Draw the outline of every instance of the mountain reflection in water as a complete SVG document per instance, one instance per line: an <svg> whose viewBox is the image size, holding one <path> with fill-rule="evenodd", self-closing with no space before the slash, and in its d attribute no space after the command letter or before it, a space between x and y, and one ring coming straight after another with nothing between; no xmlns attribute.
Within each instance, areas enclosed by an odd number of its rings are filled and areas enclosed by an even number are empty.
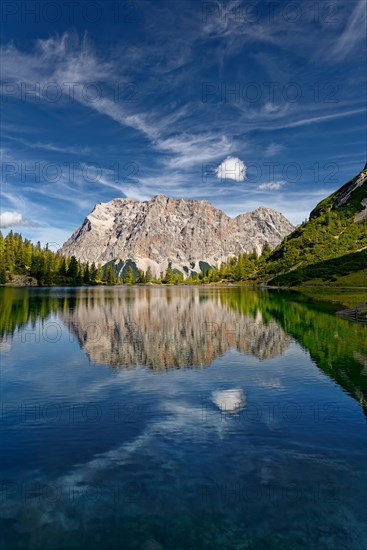
<svg viewBox="0 0 367 550"><path fill-rule="evenodd" d="M221 302L220 295L213 294L209 298L198 289L156 289L152 290L144 288L136 290L133 295L112 295L107 301L98 301L86 295L74 310L62 316L64 320L92 362L103 363L113 366L145 365L155 370L160 370L165 368L207 366L216 358L222 355L230 348L253 355L260 359L267 359L282 354L293 339L286 335L280 325L272 320L265 322L260 309L254 315L248 314L242 315Z"/></svg>
<svg viewBox="0 0 367 550"><path fill-rule="evenodd" d="M300 294L234 287L0 288L0 326L2 373L2 498L0 502L0 523L4 548L33 550L63 548L101 550L152 548L192 550L278 548L366 549L366 479L367 327L337 317L328 305L307 303Z"/></svg>
<svg viewBox="0 0 367 550"><path fill-rule="evenodd" d="M306 349L318 367L335 380L366 408L367 400L367 327L340 318L316 305L305 303L300 295L294 293L274 292L243 287L84 287L39 289L2 288L1 292L3 306L0 316L1 349L9 350L14 332L30 322L33 327L39 319L47 327L48 323L70 331L70 338L75 338L91 362L115 367L146 366L156 371L174 368L205 367L232 348L263 361L282 355L294 339Z"/></svg>

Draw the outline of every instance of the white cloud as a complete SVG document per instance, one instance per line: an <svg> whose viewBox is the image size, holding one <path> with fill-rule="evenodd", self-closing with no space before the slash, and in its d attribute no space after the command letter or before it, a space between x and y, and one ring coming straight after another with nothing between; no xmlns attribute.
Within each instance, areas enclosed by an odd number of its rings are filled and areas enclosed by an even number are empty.
<svg viewBox="0 0 367 550"><path fill-rule="evenodd" d="M346 25L344 30L340 35L331 53L337 58L342 59L355 50L355 49L359 43L365 40L366 26L366 15L367 13L365 0L360 0L356 5Z"/></svg>
<svg viewBox="0 0 367 550"><path fill-rule="evenodd" d="M138 129L150 137L155 137L153 125L148 123L142 114L132 115L121 104L103 95L96 101L89 101L84 88L92 83L102 88L102 84L112 80L112 75L116 74L114 64L98 59L86 37L80 42L76 36L66 33L61 37L54 37L38 41L34 53L25 54L18 50L13 45L1 47L2 68L4 79L25 83L33 89L35 81L39 86L39 90L43 90L52 81L62 92L60 100L77 102L108 116L120 124ZM121 86L126 82L122 80L118 82ZM39 99L45 99L41 93Z"/></svg>
<svg viewBox="0 0 367 550"><path fill-rule="evenodd" d="M286 182L282 180L278 181L276 181L265 183L260 184L257 189L264 190L278 190L282 188L285 184Z"/></svg>
<svg viewBox="0 0 367 550"><path fill-rule="evenodd" d="M41 149L53 152L57 152L75 154L86 154L90 153L90 149L87 147L81 147L77 146L73 147L67 146L61 147L56 145L52 143L40 142L36 142L38 141L32 142L28 141L21 138L17 138L10 135L2 135L6 138L26 146L33 149Z"/></svg>
<svg viewBox="0 0 367 550"><path fill-rule="evenodd" d="M5 228L7 228L13 226L25 225L26 222L23 218L22 214L18 212L14 212L7 211L0 213L0 227Z"/></svg>
<svg viewBox="0 0 367 550"><path fill-rule="evenodd" d="M263 111L268 114L279 113L277 112L281 111L281 106L275 104L271 102L266 102L263 108Z"/></svg>
<svg viewBox="0 0 367 550"><path fill-rule="evenodd" d="M176 135L165 139L160 139L156 144L157 149L172 155L166 162L167 167L175 169L180 168L190 168L196 163L208 163L219 158L230 151L233 146L232 142L225 135L219 136L215 133L197 134L189 134L185 133Z"/></svg>
<svg viewBox="0 0 367 550"><path fill-rule="evenodd" d="M269 157L273 157L285 150L285 146L272 142L274 143L269 144L265 151L265 156Z"/></svg>
<svg viewBox="0 0 367 550"><path fill-rule="evenodd" d="M4 80L26 83L33 90L35 82L39 83L41 91L52 81L63 92L59 101L66 104L69 99L110 118L122 126L133 128L150 140L152 147L165 154L163 161L165 168L174 169L192 168L193 164L215 162L233 149L233 142L220 132L204 132L188 133L179 131L177 123L191 113L192 105L186 105L169 112L138 111L143 106L115 101L113 90L108 88L108 83L117 84L122 90L124 85L129 85L128 77L123 77L119 66L114 62L108 62L98 57L86 37L82 41L73 35L66 33L62 36L38 41L35 50L31 53L24 53L16 49L14 45L1 47L2 69ZM36 142L32 144L24 141L25 145L57 152L85 153L85 150L71 147L67 150L51 143ZM88 100L85 87L92 83L100 86L101 97L94 101ZM176 134L172 135L172 127L176 127ZM41 94L40 99L45 99Z"/></svg>
<svg viewBox="0 0 367 550"><path fill-rule="evenodd" d="M210 2L204 3L202 16L203 24L203 32L205 36L227 38L229 46L233 48L236 47L238 40L234 40L239 36L241 37L241 42L246 41L252 42L259 41L275 44L284 39L279 33L279 26L275 26L274 21L265 23L258 21L258 10L255 1L252 6L246 6L246 11L238 0L215 0Z"/></svg>
<svg viewBox="0 0 367 550"><path fill-rule="evenodd" d="M217 168L215 171L217 175L218 179L224 180L229 179L239 182L245 180L247 168L243 161L236 157L227 157Z"/></svg>
<svg viewBox="0 0 367 550"><path fill-rule="evenodd" d="M283 128L290 128L302 126L325 121L328 120L332 120L353 115L363 113L365 113L365 108L356 109L347 111L341 111L328 115L323 115L304 119L294 122L284 124L279 126L275 128L273 127L265 128L263 129L268 129L274 131L274 129Z"/></svg>

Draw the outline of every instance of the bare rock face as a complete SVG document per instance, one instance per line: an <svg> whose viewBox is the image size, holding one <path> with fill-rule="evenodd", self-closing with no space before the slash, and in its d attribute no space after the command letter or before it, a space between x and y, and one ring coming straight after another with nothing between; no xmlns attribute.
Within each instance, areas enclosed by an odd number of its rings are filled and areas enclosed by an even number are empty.
<svg viewBox="0 0 367 550"><path fill-rule="evenodd" d="M213 207L208 201L174 199L159 195L148 201L138 201L130 199L115 199L107 203L98 203L82 224L65 243L61 250L62 254L69 256L75 255L78 260L104 264L113 261L117 264L131 260L139 268L145 271L150 265L153 275L158 276L170 266L187 274L192 271L200 272L202 267L201 262L213 266L239 253L256 249L259 253L266 241L273 249L294 229L291 223L280 213L269 208L260 207L253 211L231 218L222 211Z"/></svg>

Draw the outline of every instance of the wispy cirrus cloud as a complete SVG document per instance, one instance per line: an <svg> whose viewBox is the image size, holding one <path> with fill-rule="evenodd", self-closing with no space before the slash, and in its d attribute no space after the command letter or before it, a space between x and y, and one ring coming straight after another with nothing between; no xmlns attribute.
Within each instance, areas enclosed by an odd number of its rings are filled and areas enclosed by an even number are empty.
<svg viewBox="0 0 367 550"><path fill-rule="evenodd" d="M354 109L347 111L341 111L335 112L331 114L326 114L318 116L308 118L304 118L293 122L288 122L281 126L283 128L292 128L325 122L325 121L348 117L354 115L363 113L367 112L365 108L358 109Z"/></svg>
<svg viewBox="0 0 367 550"><path fill-rule="evenodd" d="M34 144L27 142L23 143L27 146L36 149L40 149L53 152L57 152L70 154L77 155L85 155L90 153L91 149L87 147L77 146L71 147L73 146L59 146L52 143L35 142Z"/></svg>
<svg viewBox="0 0 367 550"><path fill-rule="evenodd" d="M38 40L32 52L23 52L19 50L12 44L1 47L2 74L5 81L29 85L33 95L38 95L40 101L48 102L51 107L66 103L79 103L108 116L120 123L136 128L150 135L154 135L151 125L144 121L142 114L131 113L122 102L117 102L115 96L110 94L107 85L113 86L117 81L113 79L113 75L118 76L118 83L122 85L128 83L121 73L116 73L116 68L113 62L101 59L94 51L86 35L80 41L77 35L66 32L62 35L42 40ZM44 93L45 87L51 84L56 85L59 96L58 101L49 101ZM87 87L92 85L99 91L100 96L92 98L87 94ZM9 97L16 97L16 92L12 92Z"/></svg>
<svg viewBox="0 0 367 550"><path fill-rule="evenodd" d="M191 134L187 133L177 135L163 139L157 140L156 147L161 151L173 155L163 162L165 165L171 168L183 168L192 167L194 164L208 162L215 160L231 151L233 147L233 142L227 136L209 132L204 134Z"/></svg>
<svg viewBox="0 0 367 550"><path fill-rule="evenodd" d="M331 51L331 56L338 60L342 60L352 53L353 53L360 43L366 40L367 12L367 4L365 0L359 0L355 6L342 33L338 37ZM327 54L329 57L330 53Z"/></svg>
<svg viewBox="0 0 367 550"><path fill-rule="evenodd" d="M7 135L3 135L2 137L21 144L29 148L34 149L39 149L48 151L53 152L57 152L76 155L85 155L90 153L91 149L87 147L79 146L62 146L56 145L52 143L46 142L33 141L28 141L24 139Z"/></svg>
<svg viewBox="0 0 367 550"><path fill-rule="evenodd" d="M145 136L157 152L163 153L166 157L162 159L166 168L184 168L195 163L210 161L230 152L232 144L229 138L222 133L208 132L178 132L172 136L172 126L189 113L188 105L177 108L170 112L166 109L160 112L142 110L142 106L122 102L110 97L101 97L94 101L89 101L85 94L84 86L112 81L113 78L120 80L119 84L123 85L125 79L119 72L117 67L111 62L101 60L94 51L86 36L80 41L74 36L66 33L62 36L38 41L34 52L24 53L18 50L12 45L2 48L3 73L5 80L27 83L32 87L37 82L44 86L51 82L57 84L60 89L72 89L72 99L87 108L107 116L122 126L132 128ZM85 153L88 148L60 147L51 143L36 142L32 143L18 138L9 139L17 139L25 145L56 152Z"/></svg>
<svg viewBox="0 0 367 550"><path fill-rule="evenodd" d="M273 142L269 144L264 153L266 157L272 157L276 156L280 153L284 151L286 148L285 146L279 143L275 143Z"/></svg>

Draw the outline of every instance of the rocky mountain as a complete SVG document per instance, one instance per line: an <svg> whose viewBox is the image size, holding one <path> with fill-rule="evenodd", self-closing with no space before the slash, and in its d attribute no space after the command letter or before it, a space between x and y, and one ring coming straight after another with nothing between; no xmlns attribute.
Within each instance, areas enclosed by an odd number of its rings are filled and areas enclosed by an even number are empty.
<svg viewBox="0 0 367 550"><path fill-rule="evenodd" d="M298 227L273 251L267 259L266 266L267 280L271 280L273 284L288 285L292 286L309 281L317 283L328 281L348 285L367 286L367 164L359 174L318 204L311 213L309 220ZM278 275L270 279L270 274Z"/></svg>
<svg viewBox="0 0 367 550"><path fill-rule="evenodd" d="M63 245L61 252L68 256L74 255L78 260L105 264L113 261L118 273L122 274L130 263L145 271L150 267L154 276L159 276L161 272L165 272L168 266L185 273L205 271L209 266L213 266L241 252L256 249L259 253L266 241L274 249L293 229L292 224L280 213L269 208L260 207L253 211L231 218L207 201L201 200L179 200L159 195L148 201L140 201L129 199L115 199L106 203L98 203L82 224Z"/></svg>

